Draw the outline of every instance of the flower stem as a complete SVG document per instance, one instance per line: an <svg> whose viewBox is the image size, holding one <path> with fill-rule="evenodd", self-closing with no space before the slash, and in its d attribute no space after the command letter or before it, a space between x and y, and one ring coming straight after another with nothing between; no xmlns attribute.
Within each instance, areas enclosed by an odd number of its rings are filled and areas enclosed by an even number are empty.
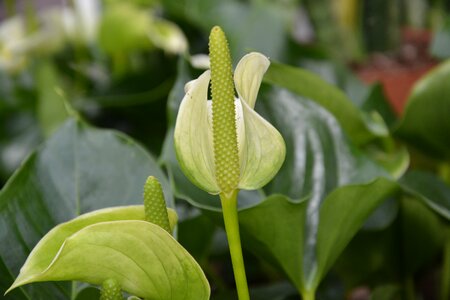
<svg viewBox="0 0 450 300"><path fill-rule="evenodd" d="M315 292L313 291L306 291L302 293L301 292L302 298L302 300L315 300Z"/></svg>
<svg viewBox="0 0 450 300"><path fill-rule="evenodd" d="M244 264L240 239L237 206L237 190L230 194L232 195L220 194L225 227L229 246L237 291L239 300L250 300Z"/></svg>

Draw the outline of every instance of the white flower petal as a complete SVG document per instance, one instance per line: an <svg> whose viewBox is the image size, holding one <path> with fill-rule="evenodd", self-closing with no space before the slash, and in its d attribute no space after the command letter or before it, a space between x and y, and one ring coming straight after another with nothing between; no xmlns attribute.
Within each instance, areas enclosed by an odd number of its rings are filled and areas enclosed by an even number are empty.
<svg viewBox="0 0 450 300"><path fill-rule="evenodd" d="M261 54L256 52L252 52L244 56L239 62L236 68L234 75L235 86L238 93L240 99L245 101L252 110L255 105L256 99L260 86L263 76L267 70L270 64L269 59L265 56Z"/></svg>
<svg viewBox="0 0 450 300"><path fill-rule="evenodd" d="M220 191L215 178L213 146L212 125L209 119L208 112L207 96L210 77L210 71L205 71L197 80L189 82L186 86L186 94L181 103L176 122L174 135L175 147L177 158L184 173L192 182L202 189L214 194L219 193Z"/></svg>
<svg viewBox="0 0 450 300"><path fill-rule="evenodd" d="M242 146L242 153L240 157L241 171L241 175L239 185L240 189L252 190L260 188L269 182L278 172L285 159L286 149L284 141L280 133L275 128L252 109L246 102L242 101L242 107L245 135L244 143Z"/></svg>

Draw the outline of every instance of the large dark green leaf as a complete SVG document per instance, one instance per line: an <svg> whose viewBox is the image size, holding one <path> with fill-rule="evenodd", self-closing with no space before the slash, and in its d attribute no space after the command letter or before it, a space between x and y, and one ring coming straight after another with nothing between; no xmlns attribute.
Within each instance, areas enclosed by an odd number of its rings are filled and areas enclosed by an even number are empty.
<svg viewBox="0 0 450 300"><path fill-rule="evenodd" d="M283 196L271 196L258 205L240 211L239 217L242 230L249 238L249 246L254 251L277 262L300 291L304 294L313 294L321 280L346 246L370 214L397 188L396 184L388 180L382 178L364 185L355 185L342 187L335 190L326 198L321 207L317 207L317 219L313 220L309 217L310 213L316 214L311 205L311 201L294 202Z"/></svg>
<svg viewBox="0 0 450 300"><path fill-rule="evenodd" d="M449 120L450 112L450 61L446 61L431 71L415 85L413 90L409 97L405 111L396 133L402 138L414 146L420 149L429 155L435 158L446 159L450 159L450 124Z"/></svg>
<svg viewBox="0 0 450 300"><path fill-rule="evenodd" d="M435 175L430 173L419 171L409 171L400 179L400 183L405 191L420 199L437 213L450 221L450 187Z"/></svg>
<svg viewBox="0 0 450 300"><path fill-rule="evenodd" d="M162 184L168 205L173 207L173 198L168 182L154 160L144 149L129 138L117 132L92 128L85 124L75 120L70 120L24 162L22 166L7 183L0 194L0 235L2 242L0 246L0 278L0 291L3 292L11 284L34 245L54 226L86 212L105 207L141 203L143 186L147 176L153 175L159 179ZM15 290L6 296L6 299L65 299L70 297L72 286L67 283L47 283L45 284L35 284Z"/></svg>
<svg viewBox="0 0 450 300"><path fill-rule="evenodd" d="M282 193L293 199L301 199L309 196L320 204L324 197L335 188L346 184L365 183L379 176L389 176L386 172L358 150L351 145L336 119L326 110L315 103L295 95L285 90L273 89L262 93L256 108L280 131L286 142L287 153L285 163L273 181L266 189L269 193Z"/></svg>
<svg viewBox="0 0 450 300"><path fill-rule="evenodd" d="M342 91L326 82L318 76L308 71L290 66L272 62L269 69L264 78L265 82L286 88L297 94L310 99L320 104L333 114L352 141L357 144L363 144L377 137L387 135L387 130L384 124L381 120L372 118L358 110L356 106L352 103Z"/></svg>

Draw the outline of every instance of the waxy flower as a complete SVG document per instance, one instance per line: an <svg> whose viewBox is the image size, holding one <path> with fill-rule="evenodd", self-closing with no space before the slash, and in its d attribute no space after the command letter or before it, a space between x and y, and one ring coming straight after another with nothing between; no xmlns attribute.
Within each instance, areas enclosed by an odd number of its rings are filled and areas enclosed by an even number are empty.
<svg viewBox="0 0 450 300"><path fill-rule="evenodd" d="M285 157L285 143L280 133L254 110L257 95L263 76L270 64L269 60L264 55L254 52L243 57L238 64L234 73L234 88L231 70L231 62L222 61L223 50L220 46L217 54L211 53L212 83L212 89L213 101L208 100L208 90L211 78L211 70L206 71L197 79L186 84L185 89L186 94L181 103L178 114L175 129L174 138L177 157L183 171L189 179L199 187L212 194L224 193L228 194L238 189L254 190L266 185L280 169ZM227 114L217 105L214 109L215 94L225 93L230 90L231 83L231 103L234 99L234 113L231 117L231 122L227 125ZM226 84L213 82L228 76L227 62L229 66L230 80ZM223 125L215 125L224 121L225 131L220 133L213 133L213 127L218 128ZM214 64L218 67L219 71L214 71ZM210 44L210 50L214 41L212 38ZM237 99L233 93L236 89L237 93Z"/></svg>

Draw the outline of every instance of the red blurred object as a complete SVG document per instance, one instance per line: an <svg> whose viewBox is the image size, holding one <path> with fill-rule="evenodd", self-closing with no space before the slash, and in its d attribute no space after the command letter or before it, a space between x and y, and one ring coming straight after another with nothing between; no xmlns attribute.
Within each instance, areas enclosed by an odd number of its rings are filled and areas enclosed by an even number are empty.
<svg viewBox="0 0 450 300"><path fill-rule="evenodd" d="M406 28L402 32L402 42L399 50L395 55L383 54L374 54L368 62L364 65L354 68L360 79L367 83L380 82L383 86L385 92L395 112L399 115L401 114L412 88L416 81L438 63L428 55L428 48L431 38L431 32L424 30Z"/></svg>

